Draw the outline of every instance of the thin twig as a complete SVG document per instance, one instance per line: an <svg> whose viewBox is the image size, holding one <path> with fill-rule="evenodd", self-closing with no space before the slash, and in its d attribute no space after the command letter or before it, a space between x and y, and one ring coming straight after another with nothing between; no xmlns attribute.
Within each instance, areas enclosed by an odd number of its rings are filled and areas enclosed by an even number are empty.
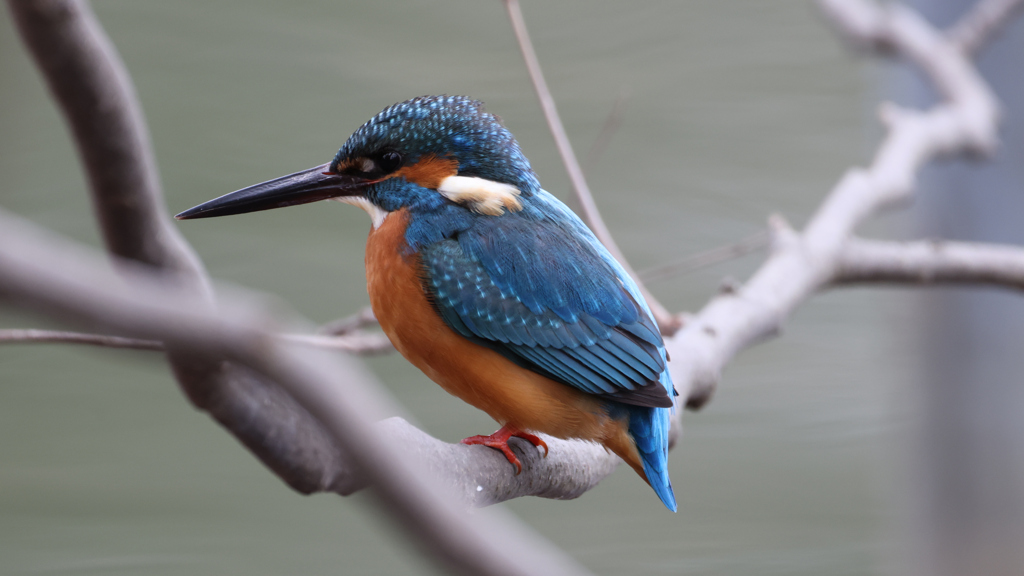
<svg viewBox="0 0 1024 576"><path fill-rule="evenodd" d="M324 325L319 329L319 333L326 335L345 335L370 325L377 323L374 313L370 307L365 307L358 312L350 316L344 318L338 319Z"/></svg>
<svg viewBox="0 0 1024 576"><path fill-rule="evenodd" d="M986 0L981 2L949 30L947 34L953 44L967 54L974 54L982 44L998 32L997 28L1001 27L1011 20L1014 12L1024 7L1024 0Z"/></svg>
<svg viewBox="0 0 1024 576"><path fill-rule="evenodd" d="M665 280L703 268L734 259L759 251L769 246L771 239L771 234L766 231L761 231L743 238L734 243L717 247L706 251L686 256L673 262L650 268L639 272L640 276L649 283Z"/></svg>
<svg viewBox="0 0 1024 576"><path fill-rule="evenodd" d="M30 329L1 329L0 334L0 344L39 343L61 343L80 344L114 348L159 351L164 351L164 346L162 342L156 341L76 332Z"/></svg>
<svg viewBox="0 0 1024 576"><path fill-rule="evenodd" d="M350 333L337 336L290 334L280 335L282 339L289 342L320 348L347 352L359 355L373 355L382 354L394 351L394 347L390 340L382 333Z"/></svg>
<svg viewBox="0 0 1024 576"><path fill-rule="evenodd" d="M597 237L634 280L642 292L663 334L673 334L679 327L679 320L660 304L646 288L630 265L605 224L591 193L560 118L554 100L543 76L542 70L528 34L518 0L504 0L505 5L524 60L547 122L583 212L584 218Z"/></svg>
<svg viewBox="0 0 1024 576"><path fill-rule="evenodd" d="M584 161L584 166L588 172L594 167L605 152L612 138L620 127L626 106L631 96L631 90L627 87L622 87L598 135L589 149Z"/></svg>
<svg viewBox="0 0 1024 576"><path fill-rule="evenodd" d="M166 350L163 342L97 334L63 331L32 329L0 329L0 344L43 343L79 344L113 348L160 351ZM283 341L311 347L346 352L358 355L374 355L386 353L394 350L393 344L382 334L350 334L335 337L319 335L293 334L280 334L275 336Z"/></svg>

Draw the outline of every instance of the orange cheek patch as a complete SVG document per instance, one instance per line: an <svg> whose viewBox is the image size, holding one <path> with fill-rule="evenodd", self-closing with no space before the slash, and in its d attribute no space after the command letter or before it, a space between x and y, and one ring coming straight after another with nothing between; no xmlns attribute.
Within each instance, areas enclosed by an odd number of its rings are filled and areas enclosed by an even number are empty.
<svg viewBox="0 0 1024 576"><path fill-rule="evenodd" d="M458 171L458 161L452 158L440 158L434 155L426 155L415 164L401 168L391 175L397 177L403 177L408 181L428 189L437 189L445 178L456 175Z"/></svg>

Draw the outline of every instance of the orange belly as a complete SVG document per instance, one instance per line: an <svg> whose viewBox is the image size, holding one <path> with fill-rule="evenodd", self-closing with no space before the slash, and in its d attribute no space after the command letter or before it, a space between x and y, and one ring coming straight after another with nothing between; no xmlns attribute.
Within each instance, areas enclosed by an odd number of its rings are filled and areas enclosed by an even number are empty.
<svg viewBox="0 0 1024 576"><path fill-rule="evenodd" d="M559 438L577 438L601 442L637 469L640 465L634 444L625 429L625 422L610 418L597 398L518 366L497 352L469 341L451 329L434 310L423 290L418 255L401 255L406 245L404 235L408 221L407 211L402 210L390 214L378 228L371 231L367 244L366 263L368 290L372 308L382 328L401 354L447 391L487 413L501 424L511 424L522 429L546 433Z"/></svg>

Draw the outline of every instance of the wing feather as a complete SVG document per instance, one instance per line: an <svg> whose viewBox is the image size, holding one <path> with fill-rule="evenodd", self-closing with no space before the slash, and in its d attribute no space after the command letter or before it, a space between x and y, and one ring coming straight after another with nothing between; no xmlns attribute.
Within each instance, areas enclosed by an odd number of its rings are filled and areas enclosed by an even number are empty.
<svg viewBox="0 0 1024 576"><path fill-rule="evenodd" d="M667 407L673 404L659 378L666 366L661 353L662 340L653 321L626 288L616 272L588 244L567 240L564 231L532 223L531 231L517 230L520 218L488 218L489 230L468 229L455 238L444 239L421 248L424 287L442 318L455 331L493 349L522 366L583 391L640 406Z"/></svg>

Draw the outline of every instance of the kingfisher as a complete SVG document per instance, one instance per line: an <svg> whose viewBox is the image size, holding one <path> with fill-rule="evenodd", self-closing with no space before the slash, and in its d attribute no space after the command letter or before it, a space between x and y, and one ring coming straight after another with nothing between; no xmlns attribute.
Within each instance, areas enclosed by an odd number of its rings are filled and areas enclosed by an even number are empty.
<svg viewBox="0 0 1024 576"><path fill-rule="evenodd" d="M328 200L355 205L367 212L371 220L365 259L368 294L378 323L399 352L445 390L489 414L502 426L494 434L468 437L461 443L499 449L519 474L522 464L508 446L510 437L521 437L547 453L547 444L534 433L598 442L623 459L651 486L668 510L678 509L667 468L670 415L676 394L667 369L667 357L660 331L637 285L582 221L570 209L543 188L511 132L478 101L462 96L422 96L387 107L355 131L328 163L229 193L176 215L181 220L231 215Z"/></svg>

